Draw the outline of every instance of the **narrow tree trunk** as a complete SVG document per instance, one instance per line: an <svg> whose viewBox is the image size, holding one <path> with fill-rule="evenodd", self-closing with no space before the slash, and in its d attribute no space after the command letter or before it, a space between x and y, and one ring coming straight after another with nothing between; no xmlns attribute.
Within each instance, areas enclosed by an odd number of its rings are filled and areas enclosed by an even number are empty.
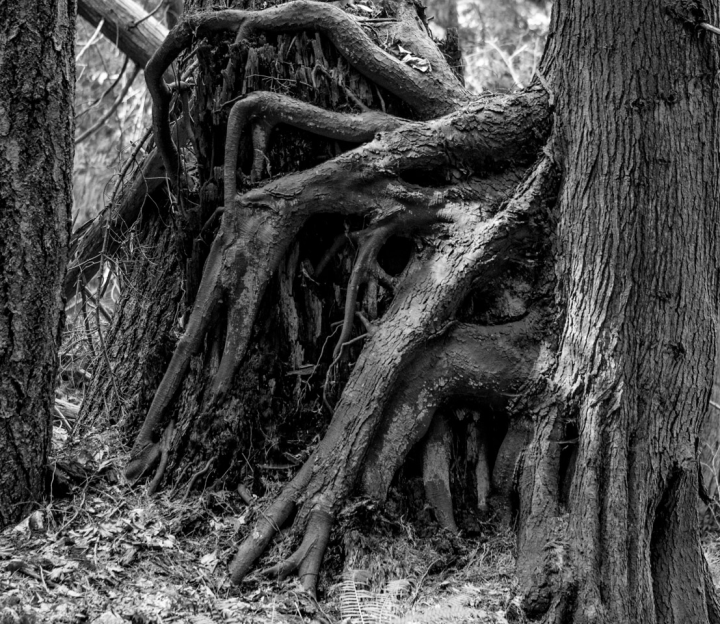
<svg viewBox="0 0 720 624"><path fill-rule="evenodd" d="M626 0L619 2L562 0L555 4L551 44L543 66L555 96L556 120L551 152L564 169L564 183L558 205L557 254L558 293L567 310L551 381L536 415L539 425L526 458L522 492L519 571L530 613L550 612L551 622L708 622L697 521L698 432L710 399L716 347L717 299L720 112L717 106L718 39L694 26L697 21L718 22L717 4L708 5L708 14L679 14L673 3ZM577 436L577 464L566 515L560 515L559 469L562 449Z"/></svg>
<svg viewBox="0 0 720 624"><path fill-rule="evenodd" d="M61 289L66 263L72 201L73 120L75 0L47 0L32 3L0 2L0 528L18 520L43 497L44 471L50 437L58 346L64 317Z"/></svg>

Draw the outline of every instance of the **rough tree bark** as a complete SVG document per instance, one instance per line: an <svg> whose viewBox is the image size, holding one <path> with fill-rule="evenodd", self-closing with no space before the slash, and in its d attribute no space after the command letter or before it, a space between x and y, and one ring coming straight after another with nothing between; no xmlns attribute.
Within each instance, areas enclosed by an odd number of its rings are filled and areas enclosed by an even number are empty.
<svg viewBox="0 0 720 624"><path fill-rule="evenodd" d="M698 431L707 411L712 384L717 320L718 161L717 40L697 29L698 22L718 22L716 3L648 3L558 2L553 19L553 36L544 65L558 102L551 151L564 168L563 185L556 207L558 288L566 315L554 364L535 407L536 433L525 457L519 567L523 584L539 571L554 580L527 597L532 609L574 613L574 621L704 622L718 614L708 601L715 591L705 585L697 525ZM577 436L577 459L567 515L560 515L557 475L561 452L557 442ZM554 548L541 552L555 535Z"/></svg>
<svg viewBox="0 0 720 624"><path fill-rule="evenodd" d="M74 54L75 0L48 0L32 3L0 2L0 529L22 518L44 494L44 470L50 439L58 347L63 321L62 283L66 264L72 202Z"/></svg>
<svg viewBox="0 0 720 624"><path fill-rule="evenodd" d="M91 387L85 410L96 415L106 405L136 436L126 473L131 480L151 477L151 490L184 481L209 464L216 478L234 481L249 475L237 452L258 443L258 429L270 454L284 452L299 468L246 535L230 568L237 583L251 571L280 527L291 521L298 550L265 572L282 577L297 571L305 587L314 590L333 520L356 486L380 501L411 447L425 439L423 466L427 496L443 526L456 531L448 474L452 422L444 404L462 396L480 411L474 438L478 508L494 489L501 517L519 517L518 571L524 608L531 617L550 622L717 622L720 615L701 551L697 525L698 433L708 407L716 348L718 241L718 42L699 25L718 21L717 3L558 0L541 73L531 88L513 95L471 98L428 33L420 6L409 0L387 2L374 13L304 0L259 10L209 10L210 2L195 2L145 68L153 105L154 141L169 184L146 200L132 245L143 248L107 342L114 369ZM294 455L275 440L289 421L312 414L325 437ZM179 58L180 72L194 78L169 89L161 76ZM482 407L503 413L501 428L492 435Z"/></svg>

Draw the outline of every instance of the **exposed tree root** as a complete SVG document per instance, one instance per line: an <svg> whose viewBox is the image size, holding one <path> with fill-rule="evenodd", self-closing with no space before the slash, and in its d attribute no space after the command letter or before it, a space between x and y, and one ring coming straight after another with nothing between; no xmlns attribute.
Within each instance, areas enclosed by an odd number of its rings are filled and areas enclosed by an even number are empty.
<svg viewBox="0 0 720 624"><path fill-rule="evenodd" d="M434 71L425 73L417 71L376 46L353 17L339 8L329 4L310 0L298 0L262 11L225 10L188 16L171 31L146 67L146 78L153 101L153 119L156 141L171 180L176 185L178 181L179 163L177 151L173 143L169 122L171 92L161 77L180 53L189 47L195 37L219 31L237 31L237 39L241 40L254 32L282 32L313 29L325 33L339 51L358 71L410 104L418 114L427 118L445 114L470 100L469 96L448 65L444 57L434 46L426 33L406 25L402 32L412 40L402 42L412 51L416 43L426 38L429 42L421 46L420 55L430 56Z"/></svg>
<svg viewBox="0 0 720 624"><path fill-rule="evenodd" d="M230 145L227 151L237 154L241 134L246 131L247 124L254 122L257 131L253 136L255 158L251 174L251 180L256 181L262 177L265 160L265 147L270 133L277 124L281 123L311 132L319 136L355 143L371 141L378 132L393 130L407 123L396 117L377 111L368 111L354 115L329 111L281 94L260 91L252 93L233 105L229 116L226 140Z"/></svg>
<svg viewBox="0 0 720 624"><path fill-rule="evenodd" d="M161 426L187 371L221 305L227 308L226 342L203 409L211 411L226 394L247 348L265 289L308 218L323 213L365 216L369 225L354 236L360 247L351 275L336 358L348 340L360 286L371 279L383 280L394 288L394 298L383 318L375 323L341 397L327 433L303 467L270 506L241 545L231 567L233 582L242 580L296 507L295 532L304 534L297 551L267 572L281 577L298 570L306 589L313 590L335 513L359 477L367 452L378 438L378 428L395 389L407 370L414 370L419 384L440 385L440 378L421 374L413 365L427 341L450 341L457 361L446 363L454 391L479 394L513 388L529 375L535 343L524 344L522 359L513 343L525 331L517 325L488 328L452 325L456 310L477 280L490 280L537 242L545 205L556 196L557 173L549 159L543 159L515 191L550 130L550 115L545 91L533 90L514 95L471 100L438 50L417 23L414 5L399 2L395 32L405 47L431 63L433 71L422 74L373 44L354 18L331 4L300 0L262 11L222 11L192 15L172 30L145 70L153 103L153 123L157 148L173 187L184 177L177 154L184 141L174 144L170 127L171 92L161 75L195 37L219 31L236 31L236 44L254 32L280 32L314 29L324 33L354 68L410 105L419 117L447 116L429 122L407 122L370 110L356 115L332 113L276 94L256 93L234 104L229 114L224 159L224 205L220 226L207 259L192 312L133 447L126 473L133 480L148 471L161 452L153 437ZM367 143L311 170L292 174L241 194L236 193L240 136L252 125L254 155L251 179L262 178L269 134L279 122L325 137ZM455 531L447 475L447 433L438 419L438 433L428 444L426 482L441 484L428 492L442 522ZM410 235L432 225L424 251L409 263L400 279L391 279L378 267L377 253L392 234ZM419 426L412 425L410 439L422 437L445 390L437 389L422 409ZM391 430L418 398L406 396L388 416ZM404 457L404 451L384 451L379 447L379 463L398 464ZM234 80L229 62L225 86Z"/></svg>
<svg viewBox="0 0 720 624"><path fill-rule="evenodd" d="M545 119L543 95L531 94L526 97L503 99L517 125L509 132L496 126L498 110L484 107L467 109L477 116L445 119L444 125L430 127L422 142L416 134L406 137L397 136L406 126L311 170L286 176L259 189L254 189L236 198L237 138L226 140L225 169L225 208L220 228L205 264L202 280L186 330L179 342L134 445L126 472L129 479L136 479L149 469L148 459L155 456L153 435L184 378L191 357L200 346L218 302L225 296L229 299L228 324L225 347L208 402L210 406L224 395L245 352L262 296L268 283L301 227L310 216L324 212L338 212L342 214L371 214L376 221L387 220L389 233L403 226L413 228L437 218L465 218L466 208L458 206L444 215L446 199L440 191L398 183L388 176L395 170L409 170L415 158L421 158L423 167L439 162L460 162L464 159L463 149L470 146L453 129L463 119L474 128L471 133L485 132L482 149L472 148L473 156L484 160L496 152L522 154L526 147L528 125ZM486 201L491 201L494 194L502 197L510 180L501 175L483 181ZM440 141L445 136L445 150L455 148L460 154L456 161L453 153L431 149L428 140ZM242 127L242 107L235 107L228 126L234 129ZM412 144L412 154L406 149Z"/></svg>
<svg viewBox="0 0 720 624"><path fill-rule="evenodd" d="M310 514L306 531L301 544L297 550L287 559L263 571L264 575L277 578L282 580L292 573L297 572L304 589L314 594L321 564L329 540L333 517L332 512L323 510L319 503Z"/></svg>
<svg viewBox="0 0 720 624"><path fill-rule="evenodd" d="M434 510L438 523L445 529L453 533L458 533L458 528L455 521L450 486L450 469L452 434L447 415L444 411L440 411L434 416L423 450L423 480L426 498Z"/></svg>
<svg viewBox="0 0 720 624"><path fill-rule="evenodd" d="M301 468L290 483L286 485L270 507L262 513L262 518L258 521L249 535L242 542L230 566L231 579L235 583L239 583L249 573L257 559L262 555L270 541L285 523L295 509L298 500L309 482L312 475L312 465L309 460Z"/></svg>
<svg viewBox="0 0 720 624"><path fill-rule="evenodd" d="M498 398L507 393L517 392L530 377L538 347L537 336L539 332L536 316L532 315L524 320L505 325L486 327L460 324L450 329L447 335L428 345L403 374L403 381L394 389L393 397L367 455L361 481L365 494L379 501L384 501L391 481L408 453L427 433L437 410L449 397L462 396L478 399Z"/></svg>
<svg viewBox="0 0 720 624"><path fill-rule="evenodd" d="M309 171L284 177L260 189L245 194L244 201L257 210L282 210L283 200L297 202L307 215L308 205L326 204L321 211L345 214L390 213L400 204L416 204L419 190L403 191L402 185L392 181L392 175L422 177L424 171L453 183L461 171L468 175L491 164L495 168L516 163L535 153L549 130L549 113L546 94L538 90L516 95L487 97L450 116L425 124L406 122L378 113L334 117L335 113L324 112L317 123L320 134L336 120L341 122L336 132L349 140L369 136L376 138L366 145ZM163 184L166 171L160 151L156 147L147 157L124 192L119 206L105 211L96 219L74 234L71 260L65 282L66 299L74 296L80 276L88 283L97 272L103 256L112 257L117 253L124 234L131 228L147 198ZM245 114L267 101L276 106L294 101L274 94L252 94ZM500 197L506 188L493 189L493 179L484 179L480 192ZM171 133L181 143L185 141L185 123L179 123ZM320 109L307 105L298 105L298 113L311 113L303 123ZM431 199L442 194L444 189L420 189ZM237 132L242 129L242 105L238 113ZM323 192L323 184L332 185L333 191L330 196ZM395 131L375 136L395 124L400 124ZM228 137L232 148L238 143ZM359 187L367 195L357 195ZM372 194L374 204L366 200Z"/></svg>
<svg viewBox="0 0 720 624"><path fill-rule="evenodd" d="M211 457L205 464L202 468L193 474L188 483L185 494L181 500L181 502L184 502L188 496L198 480L203 476L207 475L215 461L216 457Z"/></svg>
<svg viewBox="0 0 720 624"><path fill-rule="evenodd" d="M148 487L148 495L153 496L158 490L167 466L170 446L174 431L174 422L171 421L163 434L160 446L160 461L155 475Z"/></svg>
<svg viewBox="0 0 720 624"><path fill-rule="evenodd" d="M542 162L502 213L488 221L473 220L467 209L460 211L465 219L444 226L453 244L439 247L426 259L414 265L374 335L369 340L354 368L325 436L293 481L281 493L264 518L241 545L232 567L233 582L240 582L261 554L278 525L287 518L292 503L300 505L294 525L301 531L307 530L310 516L316 511L334 515L356 481L392 391L406 367L429 336L441 335L456 308L477 277L488 278L523 246L518 246L527 219L541 207L554 192L556 175L550 162Z"/></svg>

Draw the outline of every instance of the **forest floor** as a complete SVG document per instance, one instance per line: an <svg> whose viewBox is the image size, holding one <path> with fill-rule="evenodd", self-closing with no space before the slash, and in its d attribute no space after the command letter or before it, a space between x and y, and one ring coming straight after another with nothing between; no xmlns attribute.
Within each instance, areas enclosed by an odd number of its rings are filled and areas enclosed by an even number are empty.
<svg viewBox="0 0 720 624"><path fill-rule="evenodd" d="M326 557L316 600L304 592L295 578L281 583L253 575L239 587L231 586L226 569L239 541L267 500L256 500L248 507L236 491L165 492L150 498L142 488L131 488L121 475L126 456L118 434L112 429L72 439L64 427L55 426L52 453L60 466L71 466L76 482L79 474L86 476L63 497L49 499L25 521L0 533L0 624L43 622L93 622L98 624L187 622L197 624L216 622L298 623L483 622L506 622L504 614L513 593L513 539L509 530L499 531L489 523L469 537L458 538L442 532L425 511L425 521L408 521L393 508L378 509L367 501L352 501L339 518ZM264 561L265 566L280 558L291 545L280 538ZM66 471L58 470L58 480L66 480Z"/></svg>
<svg viewBox="0 0 720 624"><path fill-rule="evenodd" d="M65 495L49 499L25 521L0 533L0 624L59 622L86 622L99 624L187 622L194 624L220 623L297 624L303 622L323 624L375 624L475 622L502 623L514 591L514 538L511 531L485 522L458 538L442 531L422 506L422 492L414 506L420 513L407 513L408 506L394 492L383 509L363 500L351 501L336 522L319 584L318 601L304 592L295 578L281 583L252 575L238 588L229 582L227 567L239 542L268 500L256 499L248 506L238 492L199 488L191 493L169 491L150 498L143 487L130 487L121 475L127 456L116 429L104 427L82 435L67 432L75 427L62 418L53 429L53 458L59 466L54 491L66 489ZM706 540L706 551L716 582L720 584L720 536ZM278 561L291 547L289 539L279 539L263 561L263 567ZM65 407L76 398L64 397Z"/></svg>

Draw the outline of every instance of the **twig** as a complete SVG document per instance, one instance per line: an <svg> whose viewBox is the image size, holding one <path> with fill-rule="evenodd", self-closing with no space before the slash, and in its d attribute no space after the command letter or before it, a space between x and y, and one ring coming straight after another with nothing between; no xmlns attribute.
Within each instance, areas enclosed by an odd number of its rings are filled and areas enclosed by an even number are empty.
<svg viewBox="0 0 720 624"><path fill-rule="evenodd" d="M72 430L72 428L62 412L61 411L57 406L54 406L54 411L65 427L68 433Z"/></svg>
<svg viewBox="0 0 720 624"><path fill-rule="evenodd" d="M83 489L82 496L82 501L81 501L72 517L61 526L58 530L56 534L60 535L64 529L71 525L71 524L80 513L82 511L84 503L85 503L86 493L85 489Z"/></svg>
<svg viewBox="0 0 720 624"><path fill-rule="evenodd" d="M343 356L344 348L353 344L367 337L369 333L364 333L339 345L338 354L334 360L333 360L328 369L323 387L323 402L330 412L333 413L334 411L327 398L327 390L330 379L330 374L331 372Z"/></svg>
<svg viewBox="0 0 720 624"><path fill-rule="evenodd" d="M132 23L128 28L129 30L135 28L148 19L154 16L154 15L162 6L165 0L160 0L155 8L150 12L148 14Z"/></svg>
<svg viewBox="0 0 720 624"><path fill-rule="evenodd" d="M49 592L48 585L55 588L58 584L50 580L46 582L42 573L42 568L39 567L41 573L39 574L33 570L27 562L20 560L15 560L10 562L5 566L5 570L11 572L19 572L42 583L44 585L46 592Z"/></svg>
<svg viewBox="0 0 720 624"><path fill-rule="evenodd" d="M87 309L87 290L84 283L80 289L81 299L82 304L81 308L81 312L83 319L83 324L85 328L87 342L93 361L97 357L92 340L92 334Z"/></svg>
<svg viewBox="0 0 720 624"><path fill-rule="evenodd" d="M135 147L132 153L126 162L121 172L112 194L109 206L113 205L123 180L129 169L136 160L137 155L142 147L151 135L152 133L152 128L148 128Z"/></svg>
<svg viewBox="0 0 720 624"><path fill-rule="evenodd" d="M148 495L153 496L157 491L166 469L169 455L170 442L174 432L174 420L171 420L163 433L161 448L161 455L160 462L154 477L148 488Z"/></svg>
<svg viewBox="0 0 720 624"><path fill-rule="evenodd" d="M81 295L84 301L88 296L99 310L106 322L111 323L112 317L100 300L104 294L103 292L98 298L98 293L93 294L87 287L83 287L81 291ZM89 331L89 327L86 327L86 330ZM93 354L94 357L94 351Z"/></svg>
<svg viewBox="0 0 720 624"><path fill-rule="evenodd" d="M95 107L112 91L122 78L129 62L129 57L125 56L123 64L116 78L108 88L86 108L75 116L75 120L77 120Z"/></svg>
<svg viewBox="0 0 720 624"><path fill-rule="evenodd" d="M720 35L720 28L718 28L707 23L701 23L700 22L699 27L703 28L715 34Z"/></svg>
<svg viewBox="0 0 720 624"><path fill-rule="evenodd" d="M168 496L169 499L172 499L174 497L183 478L190 466L190 463L187 463L182 469L179 474L176 478L175 483L173 487Z"/></svg>
<svg viewBox="0 0 720 624"><path fill-rule="evenodd" d="M74 141L75 145L77 145L92 135L103 126L108 119L112 116L123 101L133 83L135 78L139 74L140 69L136 64L132 73L128 79L125 85L109 109L98 121Z"/></svg>
<svg viewBox="0 0 720 624"><path fill-rule="evenodd" d="M252 495L248 489L241 483L237 487L236 491L246 505L250 506L254 501Z"/></svg>
<svg viewBox="0 0 720 624"><path fill-rule="evenodd" d="M96 29L91 37L81 50L76 56L75 60L76 64L90 46L94 44L99 37L101 30L104 25L104 18L100 20L100 21Z"/></svg>
<svg viewBox="0 0 720 624"><path fill-rule="evenodd" d="M207 462L203 468L195 473L190 480L186 491L183 497L180 502L183 503L186 499L194 486L196 481L207 473L217 457L211 457Z"/></svg>

